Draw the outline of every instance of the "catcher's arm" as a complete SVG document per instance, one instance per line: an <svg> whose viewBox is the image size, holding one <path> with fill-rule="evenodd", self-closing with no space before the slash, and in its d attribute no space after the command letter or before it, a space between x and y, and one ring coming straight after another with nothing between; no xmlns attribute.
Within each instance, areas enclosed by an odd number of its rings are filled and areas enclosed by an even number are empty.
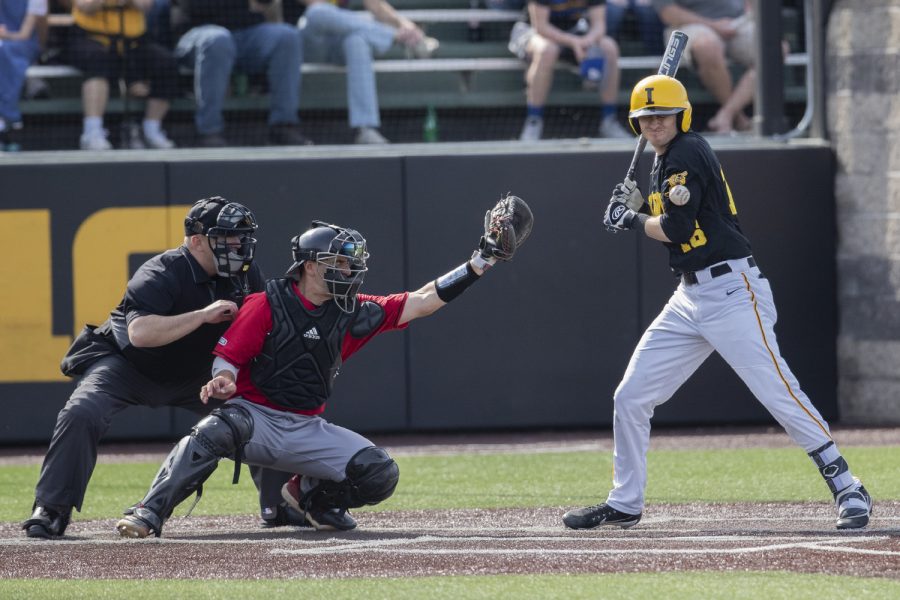
<svg viewBox="0 0 900 600"><path fill-rule="evenodd" d="M409 294L398 324L402 325L414 319L429 315L447 304L480 278L482 274L498 261L509 261L531 233L533 225L533 216L529 207L521 198L510 194L503 198L485 215L484 234L471 258L463 264L419 289Z"/></svg>

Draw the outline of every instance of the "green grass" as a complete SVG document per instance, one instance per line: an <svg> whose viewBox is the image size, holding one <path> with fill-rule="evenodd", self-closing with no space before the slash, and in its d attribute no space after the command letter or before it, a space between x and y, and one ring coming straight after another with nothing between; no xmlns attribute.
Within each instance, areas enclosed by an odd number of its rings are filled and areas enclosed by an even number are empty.
<svg viewBox="0 0 900 600"><path fill-rule="evenodd" d="M387 510L567 506L578 506L604 499L611 483L611 452L556 452L528 454L470 454L398 457L402 479L394 496L380 505L364 510ZM647 491L647 502L830 501L828 491L808 457L800 449L742 449L703 451L651 451L648 457L649 481ZM143 497L159 466L155 463L99 464L88 488L83 512L74 514L76 519L112 518L119 515L122 509ZM851 447L843 451L854 472L863 479L875 500L900 499L900 480L896 476L896 465L900 463L900 447ZM255 491L246 468L236 489L231 485L232 462L225 461L204 486L204 495L194 514L254 514L257 510ZM0 467L0 521L22 521L30 509L39 465ZM185 513L189 500L176 509L176 515Z"/></svg>
<svg viewBox="0 0 900 600"><path fill-rule="evenodd" d="M490 599L494 598L579 600L584 599L651 600L708 599L748 600L759 599L822 600L828 598L851 597L855 600L900 597L900 581L869 578L856 578L776 572L762 573L730 573L687 572L679 573L604 574L600 575L494 576L473 577L469 576L390 579L289 580L232 581L161 580L147 581L98 580L82 581L18 580L0 581L0 596L11 600L39 598L82 599L126 598L130 600L188 598L192 600L234 598L246 599L307 598L390 600Z"/></svg>

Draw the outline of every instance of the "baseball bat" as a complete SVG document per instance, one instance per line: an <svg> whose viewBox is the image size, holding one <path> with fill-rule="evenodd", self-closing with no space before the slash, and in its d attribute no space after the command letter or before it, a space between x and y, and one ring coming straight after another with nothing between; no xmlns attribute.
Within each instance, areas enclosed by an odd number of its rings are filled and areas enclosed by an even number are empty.
<svg viewBox="0 0 900 600"><path fill-rule="evenodd" d="M677 30L673 30L669 39L659 68L657 74L674 77L677 72L683 52L688 40L688 36L684 32ZM633 180L637 162L645 147L647 142L646 138L641 134L638 139L637 145L625 178Z"/></svg>

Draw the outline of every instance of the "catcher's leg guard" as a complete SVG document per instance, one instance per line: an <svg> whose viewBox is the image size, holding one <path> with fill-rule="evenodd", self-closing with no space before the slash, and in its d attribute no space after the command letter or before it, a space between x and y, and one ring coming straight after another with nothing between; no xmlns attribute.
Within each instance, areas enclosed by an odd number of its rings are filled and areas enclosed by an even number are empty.
<svg viewBox="0 0 900 600"><path fill-rule="evenodd" d="M128 537L144 537L152 531L159 538L164 523L177 505L196 491L201 490L203 482L212 474L221 458L232 455L246 444L253 432L253 419L246 410L237 405L226 405L214 410L194 427L191 434L180 441L166 458L145 498L133 508L132 514L121 520L117 526L122 535ZM136 535L135 531L142 529L141 524L146 525L145 535Z"/></svg>
<svg viewBox="0 0 900 600"><path fill-rule="evenodd" d="M393 493L399 480L399 469L395 461L382 448L371 446L356 453L349 461L345 470L347 478L340 482L322 481L303 496L302 503L309 507L349 509L367 505L374 505L390 497Z"/></svg>

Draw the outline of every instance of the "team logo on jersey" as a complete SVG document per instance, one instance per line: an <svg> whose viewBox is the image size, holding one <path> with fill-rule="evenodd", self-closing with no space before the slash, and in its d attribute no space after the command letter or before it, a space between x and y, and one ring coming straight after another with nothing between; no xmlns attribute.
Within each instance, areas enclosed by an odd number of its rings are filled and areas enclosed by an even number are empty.
<svg viewBox="0 0 900 600"><path fill-rule="evenodd" d="M687 171L682 171L684 172L674 174L668 177L667 180L669 187L673 187L679 185L686 185Z"/></svg>
<svg viewBox="0 0 900 600"><path fill-rule="evenodd" d="M227 344L227 339L224 337L220 337L217 343L219 344L217 345L226 346Z"/></svg>
<svg viewBox="0 0 900 600"><path fill-rule="evenodd" d="M319 332L314 325L312 328L306 331L303 335L304 338L314 340L319 340L320 338Z"/></svg>

